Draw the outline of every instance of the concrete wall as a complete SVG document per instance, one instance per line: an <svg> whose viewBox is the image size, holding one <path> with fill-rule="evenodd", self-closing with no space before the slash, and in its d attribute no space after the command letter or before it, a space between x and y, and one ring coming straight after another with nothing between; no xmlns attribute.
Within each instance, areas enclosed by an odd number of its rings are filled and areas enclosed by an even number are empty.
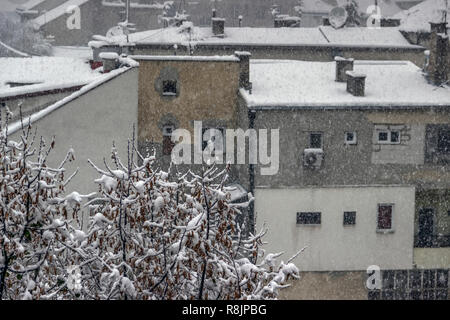
<svg viewBox="0 0 450 320"><path fill-rule="evenodd" d="M368 292L365 285L367 278L366 272L300 272L300 280L294 280L290 282L291 286L280 291L279 299L284 300L367 300Z"/></svg>
<svg viewBox="0 0 450 320"><path fill-rule="evenodd" d="M68 103L35 123L33 127L37 127L37 137L42 136L49 143L54 135L56 139L56 146L50 157L50 164L55 165L60 163L64 158L69 148L73 148L75 152L75 161L66 165L66 178L78 168L79 172L65 190L69 193L75 190L84 194L97 191L99 187L92 181L99 177L96 171L86 162L89 158L98 166L103 167L103 157L109 162L113 140L121 157L126 157L127 139L132 136L133 124L137 124L137 85L138 73L137 69L132 69L124 73ZM18 140L20 133L15 133L12 138Z"/></svg>
<svg viewBox="0 0 450 320"><path fill-rule="evenodd" d="M414 187L394 187L390 186L370 187L359 187L333 187L294 189L268 189L256 188L255 193L255 206L257 226L259 230L265 222L269 230L265 240L269 243L263 247L269 252L285 251L285 261L303 247L309 247L295 260L301 271L350 271L365 270L372 265L377 265L383 269L412 269L413 257L414 215L414 203L415 191ZM394 204L393 221L393 232L382 233L377 230L377 224L378 204ZM321 212L322 220L321 225L304 225L296 223L296 212ZM343 226L343 211L356 211L356 226Z"/></svg>
<svg viewBox="0 0 450 320"><path fill-rule="evenodd" d="M417 268L422 269L448 269L450 265L450 248L414 248L413 257L414 255L414 264Z"/></svg>
<svg viewBox="0 0 450 320"><path fill-rule="evenodd" d="M404 111L324 110L301 110L293 109L257 111L255 118L255 129L280 129L280 169L278 174L273 176L263 176L259 174L259 168L256 169L256 186L273 188L317 186L328 185L371 185L375 184L390 185L415 185L423 189L447 189L450 184L450 169L448 164L421 163L424 155L423 141L426 135L421 128L426 124L450 122L450 115L449 111L426 110ZM385 157L375 157L379 146L372 143L376 125L392 125L392 124L405 126L413 131L403 145L396 145L390 146L397 157L394 164L393 158L386 155L388 151L384 151ZM323 132L324 163L319 170L310 170L303 167L302 156L304 149L309 147L309 132ZM357 145L345 145L344 140L345 131L354 131L357 135Z"/></svg>

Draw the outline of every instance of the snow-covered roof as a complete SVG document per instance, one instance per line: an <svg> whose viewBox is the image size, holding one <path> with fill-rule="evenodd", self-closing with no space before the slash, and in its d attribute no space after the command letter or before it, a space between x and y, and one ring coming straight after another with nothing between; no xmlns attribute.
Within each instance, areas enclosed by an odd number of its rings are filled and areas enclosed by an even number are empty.
<svg viewBox="0 0 450 320"><path fill-rule="evenodd" d="M79 7L80 6L91 0L67 0L67 1L60 5L34 19L33 22L34 23L36 27L40 28L41 27L49 22L54 20L65 14L67 10L73 6Z"/></svg>
<svg viewBox="0 0 450 320"><path fill-rule="evenodd" d="M398 107L431 106L450 106L450 87L436 87L428 84L420 69L412 63L407 61L355 61L354 71L367 75L365 93L365 97L356 97L346 91L346 83L335 82L335 62L314 62L283 60L251 60L250 73L250 80L253 84L252 93L240 90L249 107L275 108L296 107L312 108L321 107L337 108L344 107L355 107L359 108L374 107Z"/></svg>
<svg viewBox="0 0 450 320"><path fill-rule="evenodd" d="M72 87L87 84L100 76L100 73L91 69L85 59L61 57L34 57L30 58L0 58L0 98L13 96L36 92ZM10 87L7 83L28 84L32 84L16 87Z"/></svg>
<svg viewBox="0 0 450 320"><path fill-rule="evenodd" d="M219 62L237 62L241 61L235 56L170 56L164 55L166 56L141 55L135 55L129 57L135 60L162 61L198 61Z"/></svg>
<svg viewBox="0 0 450 320"><path fill-rule="evenodd" d="M402 47L415 47L408 43L397 28L382 28L378 29L360 28L345 28L336 30L331 27L309 28L255 28L245 27L241 28L229 27L225 27L225 37L221 38L213 36L211 28L205 27L193 27L190 34L187 28L180 26L134 33L129 35L129 41L137 45L156 44L179 44L184 45L207 44L266 45L274 46L279 45L311 45L324 46L331 45L344 46L349 45L353 46ZM108 38L109 44L124 44L127 39L123 36Z"/></svg>
<svg viewBox="0 0 450 320"><path fill-rule="evenodd" d="M320 29L331 44L342 45L359 45L370 46L374 45L379 47L386 46L390 47L393 46L397 47L402 46L409 47L410 45L400 32L398 28L393 27L379 28L380 29L372 28L351 28L353 27L336 29L330 26L325 27L321 25Z"/></svg>
<svg viewBox="0 0 450 320"><path fill-rule="evenodd" d="M317 13L328 14L330 10L334 7L333 5L322 0L303 0L302 7L302 12L305 13Z"/></svg>
<svg viewBox="0 0 450 320"><path fill-rule="evenodd" d="M21 129L23 123L27 124L28 122L32 124L37 121L45 117L49 114L62 107L68 103L76 99L81 96L105 83L118 76L126 72L133 67L123 67L102 75L98 77L90 83L84 86L79 90L57 102L25 118L21 122L20 120L8 126L8 135L14 134L16 132Z"/></svg>
<svg viewBox="0 0 450 320"><path fill-rule="evenodd" d="M400 29L405 31L412 32L430 32L431 30L429 22L442 22L443 17L443 13L446 7L445 4L446 0L427 0L413 7L408 10L403 11L394 16L396 17L394 18L401 19L401 24ZM446 9L448 17L450 17L450 1L449 3L449 8Z"/></svg>
<svg viewBox="0 0 450 320"><path fill-rule="evenodd" d="M377 2L381 12L380 12L382 17L391 17L400 12L401 12L401 9L394 0L378 0ZM359 7L359 11L364 14L367 14L368 12L369 7L374 5L376 1L372 0L357 0L358 5Z"/></svg>
<svg viewBox="0 0 450 320"><path fill-rule="evenodd" d="M30 0L25 3L19 6L18 5L18 9L25 11L26 11L30 10L34 8L40 4L48 0Z"/></svg>

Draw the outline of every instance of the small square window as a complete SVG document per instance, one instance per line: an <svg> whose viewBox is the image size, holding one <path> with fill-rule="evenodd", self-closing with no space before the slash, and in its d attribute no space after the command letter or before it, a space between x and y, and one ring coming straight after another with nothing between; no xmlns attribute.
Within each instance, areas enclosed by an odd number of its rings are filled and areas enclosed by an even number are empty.
<svg viewBox="0 0 450 320"><path fill-rule="evenodd" d="M177 94L177 81L173 80L167 80L163 81L163 95L166 96L176 96Z"/></svg>
<svg viewBox="0 0 450 320"><path fill-rule="evenodd" d="M377 227L378 230L391 230L392 228L393 204L381 204L379 205L378 206Z"/></svg>
<svg viewBox="0 0 450 320"><path fill-rule="evenodd" d="M345 143L349 145L355 145L357 142L356 132L346 132L345 135Z"/></svg>
<svg viewBox="0 0 450 320"><path fill-rule="evenodd" d="M387 142L389 137L389 133L387 131L383 131L378 133L378 141L381 142Z"/></svg>
<svg viewBox="0 0 450 320"><path fill-rule="evenodd" d="M297 224L314 225L320 225L321 223L321 213L319 212L298 212L297 215Z"/></svg>
<svg viewBox="0 0 450 320"><path fill-rule="evenodd" d="M356 212L344 212L344 217L343 224L346 225L355 225L356 223Z"/></svg>
<svg viewBox="0 0 450 320"><path fill-rule="evenodd" d="M317 149L322 149L322 133L310 133L310 148Z"/></svg>
<svg viewBox="0 0 450 320"><path fill-rule="evenodd" d="M390 138L391 143L399 143L400 141L400 132L398 131L391 131L391 140Z"/></svg>

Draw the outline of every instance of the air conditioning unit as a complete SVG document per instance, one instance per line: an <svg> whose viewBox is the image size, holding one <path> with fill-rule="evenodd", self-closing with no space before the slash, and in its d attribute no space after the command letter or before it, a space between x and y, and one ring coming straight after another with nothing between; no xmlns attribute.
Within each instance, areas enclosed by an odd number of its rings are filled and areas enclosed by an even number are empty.
<svg viewBox="0 0 450 320"><path fill-rule="evenodd" d="M314 170L319 169L321 168L324 160L324 153L322 149L315 149L309 148L311 149L305 149L303 155L303 166L306 168Z"/></svg>

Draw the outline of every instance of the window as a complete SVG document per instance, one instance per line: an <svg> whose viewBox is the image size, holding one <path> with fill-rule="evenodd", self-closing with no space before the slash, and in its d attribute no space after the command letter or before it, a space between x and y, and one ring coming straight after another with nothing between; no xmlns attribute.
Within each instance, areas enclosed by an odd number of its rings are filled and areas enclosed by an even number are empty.
<svg viewBox="0 0 450 320"><path fill-rule="evenodd" d="M356 223L356 212L352 212L354 211L350 212L344 212L343 220L343 224L346 225L355 225Z"/></svg>
<svg viewBox="0 0 450 320"><path fill-rule="evenodd" d="M323 141L323 137L322 133L318 133L316 132L314 133L310 133L310 148L317 149L322 149Z"/></svg>
<svg viewBox="0 0 450 320"><path fill-rule="evenodd" d="M172 134L175 129L173 125L165 125L163 128L163 155L171 155L172 150L175 144L172 141Z"/></svg>
<svg viewBox="0 0 450 320"><path fill-rule="evenodd" d="M438 153L443 154L450 154L450 129L442 129L438 131L437 151Z"/></svg>
<svg viewBox="0 0 450 320"><path fill-rule="evenodd" d="M297 224L316 225L320 225L321 223L321 213L319 212L301 212L297 213Z"/></svg>
<svg viewBox="0 0 450 320"><path fill-rule="evenodd" d="M356 145L357 143L357 141L356 132L346 132L345 135L345 144L350 145Z"/></svg>
<svg viewBox="0 0 450 320"><path fill-rule="evenodd" d="M378 132L378 143L389 144L399 144L400 142L400 138L401 136L400 131L396 130L384 130Z"/></svg>
<svg viewBox="0 0 450 320"><path fill-rule="evenodd" d="M175 80L164 80L163 83L163 96L176 96L177 94L177 81Z"/></svg>
<svg viewBox="0 0 450 320"><path fill-rule="evenodd" d="M203 151L207 148L209 140L213 143L214 153L215 154L223 153L224 151L225 137L224 132L226 131L222 128L202 128L202 149Z"/></svg>
<svg viewBox="0 0 450 320"><path fill-rule="evenodd" d="M391 230L392 228L393 204L379 204L378 206L377 227L378 230Z"/></svg>

